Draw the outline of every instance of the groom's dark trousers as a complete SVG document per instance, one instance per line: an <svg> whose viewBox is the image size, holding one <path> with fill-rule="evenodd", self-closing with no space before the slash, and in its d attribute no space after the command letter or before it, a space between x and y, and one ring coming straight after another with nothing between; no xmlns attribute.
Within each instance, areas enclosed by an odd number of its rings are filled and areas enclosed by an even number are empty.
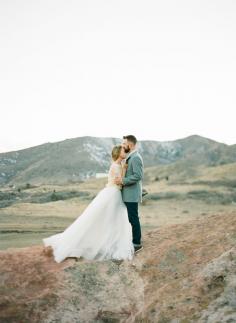
<svg viewBox="0 0 236 323"><path fill-rule="evenodd" d="M138 213L138 203L136 202L124 202L127 208L129 221L131 223L133 236L133 244L138 245L142 244L141 243L141 230Z"/></svg>

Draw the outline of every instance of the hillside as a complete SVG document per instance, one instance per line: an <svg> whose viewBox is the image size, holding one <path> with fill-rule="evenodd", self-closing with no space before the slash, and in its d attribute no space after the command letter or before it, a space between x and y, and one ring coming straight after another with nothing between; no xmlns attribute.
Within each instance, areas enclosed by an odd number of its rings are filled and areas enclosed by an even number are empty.
<svg viewBox="0 0 236 323"><path fill-rule="evenodd" d="M194 150L186 143L186 157L173 162L154 165L145 168L145 176L144 187L148 192L140 206L140 213L144 250L135 256L131 262L92 262L81 259L67 259L61 264L55 263L48 249L43 249L42 238L63 230L77 218L106 183L106 178L95 179L91 177L85 181L78 181L74 183L33 185L28 186L21 182L15 187L7 185L0 190L0 322L13 323L37 322L42 323L61 322L65 323L90 322L152 322L163 323L216 322L236 322L235 292L236 243L236 162L212 164L202 160L189 162ZM203 140L202 147L207 140L193 137L187 140ZM213 151L216 143L211 143Z"/></svg>
<svg viewBox="0 0 236 323"><path fill-rule="evenodd" d="M40 245L18 249L10 249L0 252L0 288L1 292L0 307L0 322L14 323L37 322L43 323L62 322L159 322L236 322L236 283L235 279L236 269L236 212L221 214L213 214L209 216L200 215L194 219L184 224L173 224L149 231L144 234L144 250L135 256L132 261L117 262L107 261L98 262L81 259L68 258L60 264L55 263L51 253Z"/></svg>
<svg viewBox="0 0 236 323"><path fill-rule="evenodd" d="M32 184L63 184L73 182L77 182L93 176L97 173L103 172L107 172L110 164L110 155L111 149L114 144L120 143L120 139L114 138L80 137L53 143L47 143L37 146L21 150L10 152L0 154L0 185L16 185L29 183ZM193 167L201 165L213 166L235 162L236 160L236 145L229 146L209 139L195 135L189 137L173 141L164 142L152 141L140 141L139 148L144 160L145 167L157 165L166 165L181 162Z"/></svg>
<svg viewBox="0 0 236 323"><path fill-rule="evenodd" d="M194 163L190 163L186 160L181 160L174 163L166 165L160 165L149 167L145 169L145 177L144 179L146 183L153 181L160 181L164 179L168 176L168 180L169 184L187 183L198 184L209 184L213 185L215 182L215 185L232 186L234 182L236 185L236 162L219 165L212 166L204 165L205 164L195 165Z"/></svg>

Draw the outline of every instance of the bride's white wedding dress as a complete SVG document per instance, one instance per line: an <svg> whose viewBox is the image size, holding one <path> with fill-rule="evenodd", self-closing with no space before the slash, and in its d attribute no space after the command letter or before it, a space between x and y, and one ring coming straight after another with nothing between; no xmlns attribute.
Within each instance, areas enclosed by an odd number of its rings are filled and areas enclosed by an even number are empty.
<svg viewBox="0 0 236 323"><path fill-rule="evenodd" d="M78 218L68 227L62 232L43 239L44 246L52 246L55 261L59 263L67 257L83 257L90 260L94 259L98 260L113 259L132 259L134 254L134 247L132 241L132 228L128 218L127 209L122 199L120 187L114 183L114 177L122 174L122 166L113 161L108 174L108 183L96 196Z"/></svg>

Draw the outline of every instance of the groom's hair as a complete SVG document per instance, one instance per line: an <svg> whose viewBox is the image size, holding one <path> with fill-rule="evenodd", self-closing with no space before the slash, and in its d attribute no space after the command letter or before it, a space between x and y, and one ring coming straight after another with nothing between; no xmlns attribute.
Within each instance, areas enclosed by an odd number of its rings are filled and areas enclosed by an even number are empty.
<svg viewBox="0 0 236 323"><path fill-rule="evenodd" d="M123 139L126 139L131 142L135 145L136 145L137 141L136 137L132 135L126 135L128 136L123 136Z"/></svg>

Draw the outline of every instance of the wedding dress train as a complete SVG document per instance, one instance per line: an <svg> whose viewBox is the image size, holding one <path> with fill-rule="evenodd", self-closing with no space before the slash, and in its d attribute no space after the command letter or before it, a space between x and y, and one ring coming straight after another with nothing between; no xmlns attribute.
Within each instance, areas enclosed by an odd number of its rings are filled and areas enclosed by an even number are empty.
<svg viewBox="0 0 236 323"><path fill-rule="evenodd" d="M52 246L55 261L59 263L67 257L83 257L90 260L120 259L132 259L134 254L134 247L132 241L132 228L128 218L127 209L122 199L120 187L114 184L114 177L121 174L121 165L113 162L108 173L108 183L96 196L78 218L68 227L62 232L43 239L44 246Z"/></svg>

